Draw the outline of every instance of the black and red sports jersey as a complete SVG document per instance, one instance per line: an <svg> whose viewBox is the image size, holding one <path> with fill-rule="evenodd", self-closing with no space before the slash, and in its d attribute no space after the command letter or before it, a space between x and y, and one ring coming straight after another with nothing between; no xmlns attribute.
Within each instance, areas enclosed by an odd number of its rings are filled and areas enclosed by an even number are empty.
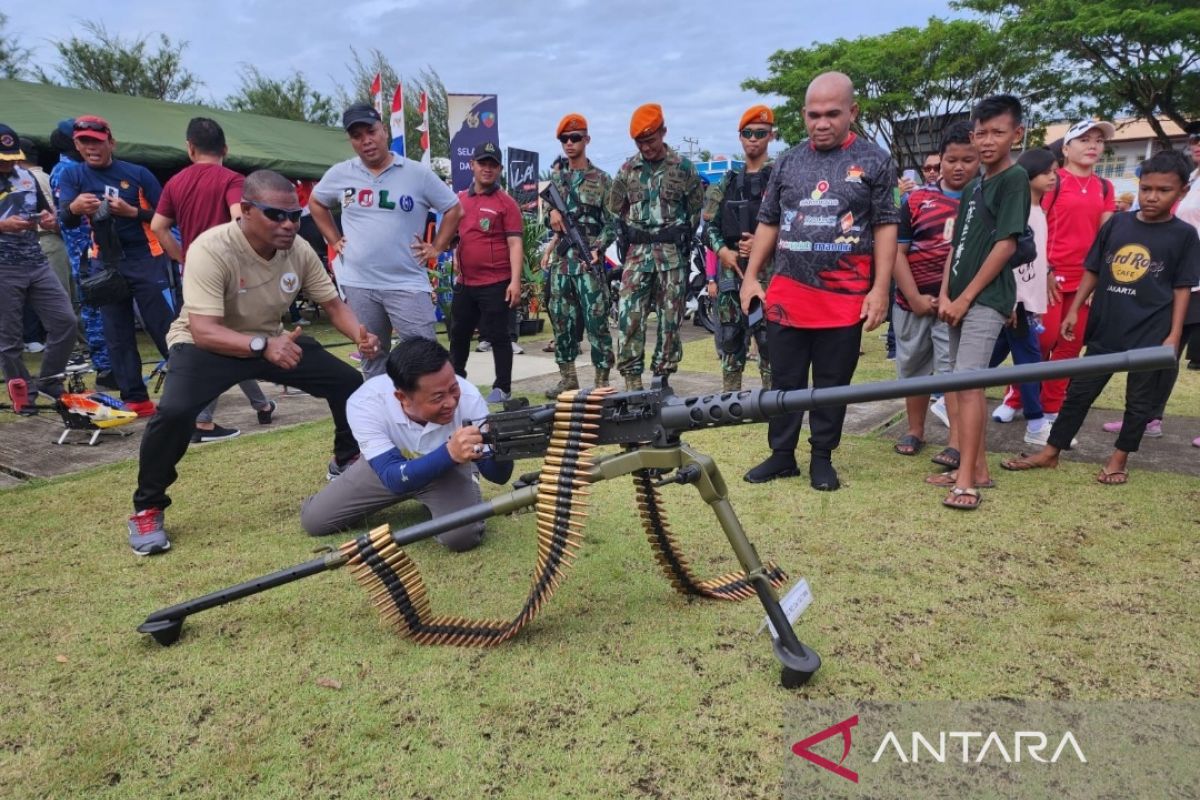
<svg viewBox="0 0 1200 800"><path fill-rule="evenodd" d="M820 152L804 141L778 157L759 214L759 222L778 226L774 276L767 290L766 311L768 319L791 328L831 328L858 324L863 299L873 283L874 227L898 223L899 198L891 156L874 143L851 134L840 147Z"/></svg>
<svg viewBox="0 0 1200 800"><path fill-rule="evenodd" d="M937 186L917 188L907 196L901 207L898 242L909 245L907 258L916 286L921 294L937 296L939 290L947 258L952 248L954 226L960 204L961 192L948 192ZM896 302L906 310L911 310L898 289L895 294Z"/></svg>

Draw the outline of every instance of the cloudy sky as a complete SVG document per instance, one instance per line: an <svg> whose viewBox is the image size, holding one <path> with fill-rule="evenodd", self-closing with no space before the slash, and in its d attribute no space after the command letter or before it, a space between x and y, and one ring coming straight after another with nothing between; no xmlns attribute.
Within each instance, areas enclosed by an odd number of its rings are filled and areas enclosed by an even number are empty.
<svg viewBox="0 0 1200 800"><path fill-rule="evenodd" d="M498 94L501 144L539 151L545 163L560 152L553 130L561 115L573 111L587 116L593 141L589 152L595 162L612 171L634 150L627 133L630 114L639 103L658 102L664 107L670 144L687 151L683 136L716 153L740 153L735 127L741 112L754 103L773 101L738 88L745 78L767 76L767 58L777 50L885 31L950 13L947 0L860 0L856 3L755 1L731 2L648 3L643 0L490 0L290 0L208 0L203 3L169 3L128 0L91 4L90 17L76 17L80 4L54 0L9 7L8 33L19 35L41 64L54 61L53 40L84 33L79 20L91 19L124 36L164 33L176 41L188 41L184 64L205 82L201 94L219 101L238 89L238 66L250 63L269 76L284 77L300 69L318 89L332 94L335 85L348 82L351 45L365 56L372 47L382 50L402 76L430 65L440 74L449 92Z"/></svg>

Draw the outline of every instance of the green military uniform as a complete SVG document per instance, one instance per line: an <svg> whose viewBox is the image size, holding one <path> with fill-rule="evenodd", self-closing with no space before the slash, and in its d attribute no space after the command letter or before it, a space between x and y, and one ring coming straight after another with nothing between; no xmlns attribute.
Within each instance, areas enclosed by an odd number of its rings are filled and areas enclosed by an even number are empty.
<svg viewBox="0 0 1200 800"><path fill-rule="evenodd" d="M703 184L693 164L668 147L666 155L660 162L647 162L640 153L627 160L615 176L606 206L624 225L630 246L623 256L624 268L619 303L619 327L623 334L617 368L628 379L639 378L644 368L645 321L652 308L658 315L657 342L651 365L653 375L665 375L675 371L683 353L679 333L684 308L688 252L691 238L699 223L703 202Z"/></svg>
<svg viewBox="0 0 1200 800"><path fill-rule="evenodd" d="M574 248L559 247L551 256L549 263L550 297L548 308L555 335L555 360L560 365L573 364L580 352L580 343L576 337L581 313L591 346L592 363L598 374L606 374L614 362L612 341L608 326L608 292L602 264L588 269ZM590 247L603 253L616 238L615 220L604 204L613 180L589 160L586 167L577 171L565 168L550 176L566 203L568 211L581 227Z"/></svg>
<svg viewBox="0 0 1200 800"><path fill-rule="evenodd" d="M736 272L719 264L716 277L719 292L716 301L716 310L719 327L715 334L716 347L722 370L723 390L740 390L752 332L748 328L740 303L740 289L741 279ZM722 229L722 205L731 185L741 171L725 172L721 180L708 187L702 216L705 224L705 243L716 254L727 244ZM758 353L758 365L763 389L769 389L771 385L771 371L767 354L761 346ZM759 272L757 280L765 293L772 273L773 257L769 257ZM769 158L764 163L762 169L769 168L775 161Z"/></svg>

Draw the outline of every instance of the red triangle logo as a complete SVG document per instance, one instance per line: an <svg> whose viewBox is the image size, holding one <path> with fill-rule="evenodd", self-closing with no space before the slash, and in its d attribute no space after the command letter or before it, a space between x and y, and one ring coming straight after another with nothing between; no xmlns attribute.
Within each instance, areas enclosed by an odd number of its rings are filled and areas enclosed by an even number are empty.
<svg viewBox="0 0 1200 800"><path fill-rule="evenodd" d="M858 715L854 715L796 743L792 747L792 752L818 766L854 783L858 783L858 773L842 766L850 751L852 742L851 729L857 725L859 721ZM811 747L839 733L842 737L843 743L843 755L837 764L811 751Z"/></svg>

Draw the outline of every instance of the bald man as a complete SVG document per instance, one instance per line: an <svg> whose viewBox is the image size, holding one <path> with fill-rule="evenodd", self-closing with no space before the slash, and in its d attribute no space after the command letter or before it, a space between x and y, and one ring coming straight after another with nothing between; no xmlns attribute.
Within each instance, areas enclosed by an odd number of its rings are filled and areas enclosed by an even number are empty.
<svg viewBox="0 0 1200 800"><path fill-rule="evenodd" d="M782 154L776 162L762 204L741 292L742 307L748 313L753 303L764 303L773 388L783 390L849 384L856 369L863 328L873 330L884 320L897 241L899 210L895 165L888 153L850 130L858 115L852 81L842 73L819 74L807 88L803 113L809 138ZM818 491L833 491L841 486L831 455L840 443L845 407L813 409L810 419L810 485ZM756 484L799 474L795 453L803 416L802 412L772 419L767 432L771 455L743 477ZM773 275L764 293L757 275L774 256Z"/></svg>

